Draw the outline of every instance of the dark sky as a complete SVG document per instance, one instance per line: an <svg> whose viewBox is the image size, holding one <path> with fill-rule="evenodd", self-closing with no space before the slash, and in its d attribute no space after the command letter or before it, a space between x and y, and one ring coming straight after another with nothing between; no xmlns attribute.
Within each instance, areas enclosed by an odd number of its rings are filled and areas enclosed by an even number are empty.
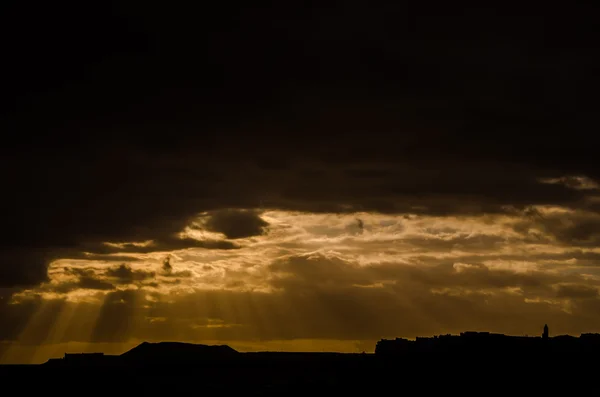
<svg viewBox="0 0 600 397"><path fill-rule="evenodd" d="M65 1L3 4L1 12L3 76L0 128L2 136L0 172L6 188L2 197L4 236L0 241L0 316L27 319L29 307L44 300L44 288L55 282L48 270L54 260L105 260L105 267L134 259L125 254L146 255L193 250L223 252L249 249L245 237L277 238L273 219L292 213L314 216L335 214L361 220L346 230L369 230L369 217L421 218L437 222L476 219L484 226L512 218L510 231L523 234L534 227L560 253L575 249L588 260L600 240L600 200L595 183L600 177L596 148L598 73L595 7L566 4L538 7L469 7L363 2L264 2L242 5L230 1L210 4ZM104 278L124 276L131 286L145 278L114 266L122 273L78 273L78 281L62 291L102 290ZM190 225L222 235L208 240L176 235ZM273 256L273 264L262 264L273 271L301 260ZM298 337L345 339L327 326L326 336L318 331ZM329 262L335 249L330 240L317 247ZM23 314L8 303L17 296L39 301L23 303ZM154 240L153 246L107 246L105 242L127 243ZM342 316L347 308L336 308L337 297L321 298ZM407 276L399 270L388 277L400 284ZM342 259L353 262L364 254L353 251ZM384 328L373 326L367 338L374 338ZM5 331L0 337L14 341L16 331ZM440 332L451 327L441 319ZM358 330L352 338L368 339ZM134 293L134 289L118 289L118 293ZM474 314L470 326L484 314Z"/></svg>

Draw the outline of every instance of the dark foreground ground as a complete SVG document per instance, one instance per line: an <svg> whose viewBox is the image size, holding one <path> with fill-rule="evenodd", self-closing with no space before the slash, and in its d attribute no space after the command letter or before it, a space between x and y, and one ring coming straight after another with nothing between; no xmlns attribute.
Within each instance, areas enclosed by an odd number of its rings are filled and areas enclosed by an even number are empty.
<svg viewBox="0 0 600 397"><path fill-rule="evenodd" d="M101 395L105 394L118 395L236 395L244 396L267 395L306 395L324 393L331 395L420 395L457 393L475 395L516 395L533 394L600 395L597 359L580 355L492 357L483 354L473 357L433 354L384 360L374 355L319 355L290 356L273 354L264 356L245 355L238 359L197 361L184 363L145 363L104 365L12 366L0 366L0 380L8 395L25 394Z"/></svg>

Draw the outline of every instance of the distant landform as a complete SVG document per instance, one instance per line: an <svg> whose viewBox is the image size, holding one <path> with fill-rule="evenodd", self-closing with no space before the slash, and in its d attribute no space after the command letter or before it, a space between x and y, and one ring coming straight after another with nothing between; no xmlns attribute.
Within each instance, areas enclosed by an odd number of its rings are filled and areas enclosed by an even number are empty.
<svg viewBox="0 0 600 397"><path fill-rule="evenodd" d="M227 345L208 345L174 342L162 342L154 343L145 342L120 355L106 355L102 353L67 353L61 358L51 358L41 366L123 366L136 367L181 366L228 366L240 364L244 365L259 362L263 363L270 362L303 362L307 361L326 362L346 360L350 357L365 357L374 355L328 352L239 352Z"/></svg>
<svg viewBox="0 0 600 397"><path fill-rule="evenodd" d="M0 366L0 377L6 385L12 385L27 393L47 393L48 382L26 381L24 379L48 379L69 381L64 388L72 391L89 390L99 393L131 393L148 395L169 395L194 392L215 395L293 395L324 392L336 395L361 393L369 395L386 394L393 390L406 392L416 387L422 393L472 392L478 394L492 392L509 395L516 392L553 393L560 387L575 395L596 384L595 358L600 351L600 334L583 334L578 337L563 335L550 337L546 326L543 335L535 337L512 336L487 332L464 332L457 335L440 335L430 337L383 339L376 343L375 353L351 353L239 352L227 345L207 345L173 342L143 343L119 355L106 355L102 353L66 353L62 358L53 358L40 365ZM72 381L85 386L72 386Z"/></svg>
<svg viewBox="0 0 600 397"><path fill-rule="evenodd" d="M513 356L563 353L594 354L600 353L600 333L586 333L576 337L568 335L550 337L547 324L541 336L515 336L486 332L464 332L457 335L440 335L429 337L418 337L414 340L401 338L380 340L376 345L374 354L359 353L275 352L239 352L227 345L207 345L175 342L143 343L120 355L106 355L102 353L67 353L61 358L52 358L42 366L113 366L144 367L209 365L213 367L243 364L270 363L274 365L292 362L296 363L309 362L313 365L354 364L383 359L389 364L389 359L400 359L428 353L445 353L456 357L462 355L493 355L508 354Z"/></svg>

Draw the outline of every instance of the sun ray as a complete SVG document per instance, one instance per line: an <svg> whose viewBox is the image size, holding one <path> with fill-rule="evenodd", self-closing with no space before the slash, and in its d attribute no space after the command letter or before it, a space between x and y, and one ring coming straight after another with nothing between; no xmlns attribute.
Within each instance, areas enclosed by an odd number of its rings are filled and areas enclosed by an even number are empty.
<svg viewBox="0 0 600 397"><path fill-rule="evenodd" d="M292 306L286 307L281 306L286 305L287 301L281 301L281 299L285 300L285 297L278 297L278 299L271 296L252 294L248 302L252 312L258 322L260 329L258 336L258 340L262 342L273 335L279 335L288 334L295 323L294 319L289 317L297 315Z"/></svg>
<svg viewBox="0 0 600 397"><path fill-rule="evenodd" d="M33 363L37 350L30 347L39 345L46 340L48 334L54 325L55 318L60 315L64 308L64 300L47 300L40 298L39 306L31 315L16 339L5 353L7 357L18 356L14 358L23 363Z"/></svg>
<svg viewBox="0 0 600 397"><path fill-rule="evenodd" d="M217 318L208 318L208 320L210 325L210 321L217 321L222 322L222 325L228 325L234 322L235 314L233 307L232 297L228 296L228 294L220 291L215 294L215 301L217 308ZM221 334L220 330L215 329L215 335Z"/></svg>
<svg viewBox="0 0 600 397"><path fill-rule="evenodd" d="M254 339L261 340L268 336L267 319L269 317L265 312L266 309L262 302L257 302L257 294L251 293L245 296L240 303L242 306L245 317L244 321L248 324L252 325L253 330L248 336Z"/></svg>
<svg viewBox="0 0 600 397"><path fill-rule="evenodd" d="M97 303L91 304L81 305L78 307L79 311L85 311L85 314L77 315L77 318L82 320L70 324L73 328L73 334L79 336L81 341L87 343L91 343L92 335L100 316L101 310L107 298L107 294L99 294Z"/></svg>
<svg viewBox="0 0 600 397"><path fill-rule="evenodd" d="M76 311L77 307L80 303L70 302L65 302L60 310L57 314L47 332L46 336L41 340L41 344L49 344L60 343Z"/></svg>

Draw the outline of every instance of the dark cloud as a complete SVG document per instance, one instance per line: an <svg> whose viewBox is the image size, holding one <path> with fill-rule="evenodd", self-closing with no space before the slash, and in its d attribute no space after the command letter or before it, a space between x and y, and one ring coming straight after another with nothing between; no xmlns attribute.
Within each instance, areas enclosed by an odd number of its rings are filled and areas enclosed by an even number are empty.
<svg viewBox="0 0 600 397"><path fill-rule="evenodd" d="M171 273L173 269L173 268L170 262L171 259L168 255L163 261L162 267L163 271L167 273Z"/></svg>
<svg viewBox="0 0 600 397"><path fill-rule="evenodd" d="M192 272L188 270L178 271L176 271L171 263L171 257L169 256L163 260L162 268L163 274L161 275L168 277L176 277L187 278L192 276Z"/></svg>
<svg viewBox="0 0 600 397"><path fill-rule="evenodd" d="M5 250L0 255L0 288L5 287L26 287L35 285L48 280L47 273L47 267L49 263L53 258L52 254L35 251L29 251L25 247L11 246L7 245Z"/></svg>
<svg viewBox="0 0 600 397"><path fill-rule="evenodd" d="M557 289L557 297L562 298L595 298L599 296L598 288L593 286L587 285L576 285L559 285Z"/></svg>
<svg viewBox="0 0 600 397"><path fill-rule="evenodd" d="M85 289L100 290L110 290L115 289L114 285L106 281L91 277L85 276L80 278L78 283L75 285L79 288Z"/></svg>
<svg viewBox="0 0 600 397"><path fill-rule="evenodd" d="M132 283L138 281L142 281L153 278L155 277L155 273L141 270L134 270L129 266L125 264L122 264L117 267L111 268L106 271L106 275L113 278L117 279L117 282L124 284Z"/></svg>
<svg viewBox="0 0 600 397"><path fill-rule="evenodd" d="M111 283L105 280L92 268L82 268L64 267L64 273L68 275L73 275L77 277L76 281L68 280L70 281L62 282L57 284L53 283L47 283L42 285L40 289L42 291L50 291L63 294L79 289L97 290L101 291L106 290L112 290L116 287Z"/></svg>
<svg viewBox="0 0 600 397"><path fill-rule="evenodd" d="M65 266L63 269L66 274L71 274L80 277L92 277L96 275L96 271L94 268L88 267L73 267Z"/></svg>
<svg viewBox="0 0 600 397"><path fill-rule="evenodd" d="M364 230L364 222L360 219L357 218L353 223L346 225L345 229L349 234L356 235L362 234Z"/></svg>
<svg viewBox="0 0 600 397"><path fill-rule="evenodd" d="M568 187L573 189L594 190L598 190L598 185L589 182L593 182L582 176L562 176L564 177L555 178L544 182L549 183L558 183L563 184Z"/></svg>
<svg viewBox="0 0 600 397"><path fill-rule="evenodd" d="M528 209L524 215L524 219L514 226L515 231L528 235L534 236L539 240L557 241L562 244L573 246L590 247L597 247L600 243L600 215L596 213L588 212L580 210L576 211L543 213L535 209Z"/></svg>
<svg viewBox="0 0 600 397"><path fill-rule="evenodd" d="M0 150L0 176L7 191L0 197L4 235L0 242L0 287L28 287L47 281L47 264L59 258L86 258L120 262L127 253L166 252L177 249L235 249L239 246L231 242L173 238L207 211L208 228L232 239L262 235L268 225L253 209L257 207L316 212L348 212L361 211L457 216L490 213L517 213L532 205L549 204L600 212L588 199L596 193L577 189L574 183L546 184L539 179L582 175L600 181L597 147L589 142L589 132L597 130L596 13L577 4L518 9L520 16L499 9L443 10L391 2L381 8L349 1L336 8L315 7L298 9L290 1L262 8L213 4L212 13L148 3L143 8L126 0L101 9L78 2L40 4L33 14L28 4L16 2L1 13L0 30L11 39L3 48L5 76L0 129L6 137ZM147 302L142 293L110 291L92 335L94 340L118 340L131 336L188 340L211 336L210 332L167 322L147 325L143 316L213 318L247 327L218 328L213 337L291 338L295 337L372 338L488 326L500 331L537 329L540 323L555 322L567 330L597 323L596 297L578 303L576 318L545 302L529 303L505 290L520 287L525 295L577 300L572 291L549 288L560 281L582 286L591 281L542 273L516 274L475 266L458 271L445 263L430 269L362 268L336 259L295 258L273 265L272 271L290 273L273 280L282 292L272 295L213 292L180 299L177 305ZM525 221L515 229L541 242L557 240L564 245L595 247L598 243L595 217L581 214ZM1 333L14 338L39 303L0 306ZM422 244L440 250L480 246L480 252L505 243L500 236L458 237L450 241L431 240ZM52 302L32 328L31 340L42 341L62 304ZM107 270L117 284L152 280L150 273L127 266ZM110 288L99 274L79 274L76 287ZM153 240L153 246L108 247L103 242L135 242ZM455 295L442 289L472 290L479 295ZM65 338L84 338L73 326L65 331ZM230 314L220 309L217 302L232 302ZM392 279L380 289L368 285ZM585 257L590 268L598 259Z"/></svg>
<svg viewBox="0 0 600 397"><path fill-rule="evenodd" d="M261 218L259 213L255 211L227 209L211 212L203 219L202 226L207 230L212 232L223 233L228 239L236 239L260 235L265 233L265 229L269 223Z"/></svg>

